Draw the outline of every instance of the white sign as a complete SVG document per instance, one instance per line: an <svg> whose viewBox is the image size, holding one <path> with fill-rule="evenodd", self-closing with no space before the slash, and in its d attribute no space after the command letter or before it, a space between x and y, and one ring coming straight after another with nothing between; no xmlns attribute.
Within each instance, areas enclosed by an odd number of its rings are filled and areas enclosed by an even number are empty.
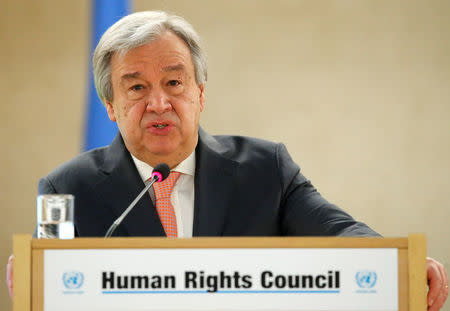
<svg viewBox="0 0 450 311"><path fill-rule="evenodd" d="M398 292L397 249L301 249L136 249L44 250L44 311L100 310L281 310L398 310Z"/></svg>

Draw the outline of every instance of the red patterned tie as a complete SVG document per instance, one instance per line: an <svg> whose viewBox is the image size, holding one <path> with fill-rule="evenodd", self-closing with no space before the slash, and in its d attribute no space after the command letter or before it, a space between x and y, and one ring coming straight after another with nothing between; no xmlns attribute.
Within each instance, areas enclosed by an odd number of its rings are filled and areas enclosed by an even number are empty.
<svg viewBox="0 0 450 311"><path fill-rule="evenodd" d="M171 194L174 186L180 175L180 172L171 172L169 176L162 182L158 182L153 184L156 200L156 208L159 216L167 237L177 237L177 224L175 212L173 207L170 201Z"/></svg>

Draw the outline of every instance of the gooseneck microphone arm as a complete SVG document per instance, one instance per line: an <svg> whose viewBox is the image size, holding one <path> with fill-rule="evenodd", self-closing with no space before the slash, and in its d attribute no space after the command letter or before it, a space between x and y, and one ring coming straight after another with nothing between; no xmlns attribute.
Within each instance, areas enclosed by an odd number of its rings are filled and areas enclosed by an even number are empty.
<svg viewBox="0 0 450 311"><path fill-rule="evenodd" d="M159 163L161 164L156 165L154 169L149 183L139 194L131 203L127 208L114 222L109 228L105 235L105 238L111 237L114 232L123 220L133 208L142 197L155 182L161 182L167 178L170 173L170 169L167 164L163 163Z"/></svg>

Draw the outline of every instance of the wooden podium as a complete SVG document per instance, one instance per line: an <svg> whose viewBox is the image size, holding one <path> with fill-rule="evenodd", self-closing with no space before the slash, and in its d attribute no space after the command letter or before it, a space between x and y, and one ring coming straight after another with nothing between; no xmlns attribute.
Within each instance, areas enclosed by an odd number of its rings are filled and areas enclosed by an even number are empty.
<svg viewBox="0 0 450 311"><path fill-rule="evenodd" d="M318 238L285 237L255 238L206 238L178 239L156 238L78 238L71 240L32 239L31 235L14 235L14 311L44 310L44 252L48 250L85 250L87 255L96 250L120 250L187 249L220 250L237 249L266 249L270 250L283 249L304 249L305 251L319 249L396 249L398 280L398 310L423 311L427 309L426 300L427 289L426 272L426 240L423 234L410 234L408 238Z"/></svg>

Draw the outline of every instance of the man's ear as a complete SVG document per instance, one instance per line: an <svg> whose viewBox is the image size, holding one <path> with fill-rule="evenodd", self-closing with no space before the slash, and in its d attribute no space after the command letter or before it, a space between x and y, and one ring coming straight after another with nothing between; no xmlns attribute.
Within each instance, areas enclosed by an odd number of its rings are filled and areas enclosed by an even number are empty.
<svg viewBox="0 0 450 311"><path fill-rule="evenodd" d="M205 101L204 84L199 84L201 85L198 85L200 92L199 97L200 111L203 111L205 103Z"/></svg>
<svg viewBox="0 0 450 311"><path fill-rule="evenodd" d="M114 122L116 122L116 117L114 112L114 108L113 107L112 102L106 101L108 100L103 99L103 103L105 104L109 119Z"/></svg>

